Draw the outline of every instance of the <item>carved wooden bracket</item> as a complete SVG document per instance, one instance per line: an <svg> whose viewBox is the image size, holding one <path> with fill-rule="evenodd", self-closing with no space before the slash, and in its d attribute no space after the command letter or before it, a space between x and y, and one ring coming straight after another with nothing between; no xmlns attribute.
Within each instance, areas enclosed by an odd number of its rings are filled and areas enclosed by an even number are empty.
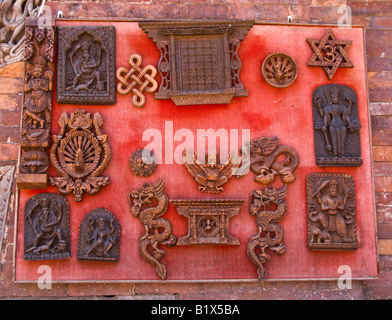
<svg viewBox="0 0 392 320"><path fill-rule="evenodd" d="M214 200L189 200L182 199L178 200L170 200L171 203L176 206L179 214L188 218L188 234L179 238L178 245L205 244L215 244L238 245L240 244L237 238L229 234L229 219L238 214L241 206L246 200L212 199Z"/></svg>
<svg viewBox="0 0 392 320"><path fill-rule="evenodd" d="M248 92L243 86L240 79L241 62L238 56L240 42L254 24L254 20L201 21L171 22L142 22L138 25L153 39L161 53L158 69L162 78L159 91L155 95L155 99L172 99L176 105L219 104L228 104L234 96L247 96Z"/></svg>
<svg viewBox="0 0 392 320"><path fill-rule="evenodd" d="M26 41L25 48L25 72L24 95L24 103L22 113L22 125L20 133L20 145L22 149L22 153L17 180L17 185L19 189L46 189L48 182L48 176L49 162L46 150L50 145L50 134L52 111L52 104L54 73L54 66L53 59L54 55L55 33L54 27L38 27L36 19L30 19L26 21L25 37Z"/></svg>
<svg viewBox="0 0 392 320"><path fill-rule="evenodd" d="M306 182L307 198L308 244L309 248L315 250L353 250L358 248L356 236L356 216L355 193L355 184L351 175L339 173L312 173L308 175Z"/></svg>

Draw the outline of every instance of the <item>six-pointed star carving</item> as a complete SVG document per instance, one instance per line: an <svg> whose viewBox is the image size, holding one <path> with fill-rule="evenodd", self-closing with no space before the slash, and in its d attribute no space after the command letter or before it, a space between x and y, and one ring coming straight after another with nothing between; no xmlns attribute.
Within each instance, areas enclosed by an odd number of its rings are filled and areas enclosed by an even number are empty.
<svg viewBox="0 0 392 320"><path fill-rule="evenodd" d="M332 30L328 29L325 35L321 40L313 39L308 39L306 40L309 45L314 52L312 56L307 65L310 66L315 66L322 67L326 73L329 80L331 80L336 72L337 68L341 67L346 68L353 68L354 66L348 56L347 51L352 44L352 40L337 40Z"/></svg>

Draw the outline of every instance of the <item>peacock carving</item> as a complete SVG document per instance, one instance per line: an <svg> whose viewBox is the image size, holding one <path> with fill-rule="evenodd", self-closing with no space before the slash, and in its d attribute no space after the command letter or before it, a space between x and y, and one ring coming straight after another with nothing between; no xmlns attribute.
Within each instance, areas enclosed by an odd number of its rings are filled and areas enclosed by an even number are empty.
<svg viewBox="0 0 392 320"><path fill-rule="evenodd" d="M77 110L69 119L65 112L60 116L59 123L61 128L59 134L53 136L53 142L50 152L50 159L52 164L60 177L50 177L49 180L52 185L57 186L61 194L66 195L73 193L75 194L75 201L81 201L84 192L91 195L97 194L101 189L109 183L109 177L101 177L101 175L108 165L111 157L111 150L107 140L107 135L102 133L101 128L103 124L103 120L99 113L95 113L92 120L90 113L86 113L82 110Z"/></svg>

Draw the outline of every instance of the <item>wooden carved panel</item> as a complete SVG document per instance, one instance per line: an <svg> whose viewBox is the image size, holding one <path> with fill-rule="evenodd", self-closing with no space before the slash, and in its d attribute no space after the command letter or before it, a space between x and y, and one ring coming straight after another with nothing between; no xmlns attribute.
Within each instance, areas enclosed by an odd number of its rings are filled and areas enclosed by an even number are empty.
<svg viewBox="0 0 392 320"><path fill-rule="evenodd" d="M90 195L95 195L105 186L109 184L109 177L102 177L101 175L109 164L111 157L111 150L107 140L108 136L102 132L103 120L98 111L91 119L91 114L87 113L83 110L76 110L69 119L66 113L62 113L59 120L60 130L58 134L53 136L53 143L50 150L50 160L52 165L60 176L48 178L52 186L56 186L61 194L66 195L74 193L75 197L75 201L81 201L84 192Z"/></svg>
<svg viewBox="0 0 392 320"><path fill-rule="evenodd" d="M313 103L314 141L316 160L317 166L360 166L362 163L360 137L359 131L361 127L358 117L358 102L356 92L351 88L344 85L330 84L332 85L321 85L314 90L312 99Z"/></svg>
<svg viewBox="0 0 392 320"><path fill-rule="evenodd" d="M261 70L264 80L270 85L277 88L283 88L287 87L292 84L295 80L297 76L298 71L296 63L294 59L285 53L278 52L270 55L263 62Z"/></svg>
<svg viewBox="0 0 392 320"><path fill-rule="evenodd" d="M104 208L97 208L87 214L80 225L79 232L78 253L77 258L81 260L110 261L114 262L119 260L120 242L120 225L117 219L112 212Z"/></svg>
<svg viewBox="0 0 392 320"><path fill-rule="evenodd" d="M81 104L112 105L116 103L115 77L115 61L116 31L115 27L109 26L94 26L88 27L84 26L82 27L59 27L58 34L58 54L57 69L58 73L57 90L57 102L67 104Z"/></svg>
<svg viewBox="0 0 392 320"><path fill-rule="evenodd" d="M188 234L179 238L178 245L205 244L214 244L239 245L239 240L229 233L229 219L238 214L241 206L246 200L215 199L213 200L188 200L182 199L180 200L170 200L170 202L176 206L179 214L188 218Z"/></svg>
<svg viewBox="0 0 392 320"><path fill-rule="evenodd" d="M143 177L147 177L151 175L156 171L157 167L157 161L153 153L145 149L137 149L132 155L130 159L129 164L130 169L135 175ZM145 154L143 153L146 152Z"/></svg>
<svg viewBox="0 0 392 320"><path fill-rule="evenodd" d="M141 189L132 191L129 195L129 201L131 213L135 218L139 218L143 226L145 233L139 238L139 252L142 258L147 262L155 266L156 271L159 277L164 280L167 274L167 267L159 261L165 256L166 252L157 246L161 244L165 244L173 248L177 243L177 237L172 234L172 227L170 221L161 217L168 210L168 197L164 190L164 185L161 179L157 183L153 184L152 183L144 184ZM151 203L156 201L156 205L151 207Z"/></svg>
<svg viewBox="0 0 392 320"><path fill-rule="evenodd" d="M198 21L176 22L143 22L138 25L156 42L161 54L158 69L161 75L162 79L159 91L155 95L156 99L172 99L176 105L221 104L228 104L234 96L248 96L247 91L241 83L239 75L241 68L241 62L238 56L239 44L255 21L250 20L232 21L211 21L202 20Z"/></svg>
<svg viewBox="0 0 392 320"><path fill-rule="evenodd" d="M356 237L356 215L355 192L355 184L351 175L339 173L312 173L308 175L306 182L307 198L308 247L312 249L317 250L352 250L357 249L358 245Z"/></svg>
<svg viewBox="0 0 392 320"><path fill-rule="evenodd" d="M313 54L308 62L308 66L313 67L322 67L330 81L333 77L338 68L353 68L354 66L349 57L347 52L352 43L352 40L338 40L331 29L328 29L324 36L321 40L308 38L306 40L313 52Z"/></svg>
<svg viewBox="0 0 392 320"><path fill-rule="evenodd" d="M69 210L69 205L67 199L59 194L51 193L40 193L30 198L25 205L24 220L24 260L42 260L65 259L70 258L70 233Z"/></svg>
<svg viewBox="0 0 392 320"><path fill-rule="evenodd" d="M23 189L45 189L47 186L49 163L46 150L50 145L50 134L52 111L52 104L54 73L54 66L53 62L55 33L52 27L41 28L35 25L26 24L25 37L26 41L25 50L25 70L24 93L24 101L22 113L22 124L20 134L20 145L23 150L20 165L20 172L17 179L18 188Z"/></svg>
<svg viewBox="0 0 392 320"><path fill-rule="evenodd" d="M280 175L283 183L288 184L294 182L296 178L293 172L299 165L299 158L297 152L292 147L285 145L278 145L278 137L264 137L250 141L250 146L249 151L243 149L242 152L250 152L250 169L256 176L254 180L259 183L266 185L274 182L276 175Z"/></svg>
<svg viewBox="0 0 392 320"><path fill-rule="evenodd" d="M251 141L249 150L250 154L250 170L257 175L254 180L259 183L266 185L265 189L252 191L249 211L251 215L255 215L258 233L250 238L247 245L247 253L249 258L257 267L257 273L260 281L266 278L267 272L264 264L268 262L271 258L266 250L268 249L279 255L286 254L286 247L284 243L284 230L278 223L284 218L287 212L286 196L288 191L288 184L293 183L296 179L294 172L299 164L299 158L297 153L292 147L285 145L278 145L278 137L265 137ZM275 178L279 175L284 186L278 188L269 184L275 183Z"/></svg>
<svg viewBox="0 0 392 320"><path fill-rule="evenodd" d="M221 161L220 160L218 154L212 157L207 154L204 161L200 161L197 156L196 151L193 156L193 160L188 163L185 158L184 164L189 173L193 176L195 180L198 184L198 190L202 192L209 193L219 193L224 190L223 185L232 177L233 173L233 169L239 165L231 163L230 155L225 163L217 163Z"/></svg>

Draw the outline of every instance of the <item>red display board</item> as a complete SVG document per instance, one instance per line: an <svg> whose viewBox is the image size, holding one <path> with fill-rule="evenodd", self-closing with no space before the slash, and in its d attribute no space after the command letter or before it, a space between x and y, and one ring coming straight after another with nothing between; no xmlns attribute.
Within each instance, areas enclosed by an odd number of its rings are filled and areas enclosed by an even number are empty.
<svg viewBox="0 0 392 320"><path fill-rule="evenodd" d="M295 172L296 181L290 185L286 199L288 208L285 218L279 223L285 231L284 242L287 249L284 255L279 256L271 252L271 260L265 266L268 272L267 280L288 279L331 279L340 277L339 267L345 265L351 267L353 279L377 276L377 263L368 106L363 28L355 27L349 29L331 28L337 38L354 40L348 52L355 68L339 68L330 82L322 68L306 66L313 53L306 41L307 38L322 39L328 28L322 26L254 25L241 43L238 54L242 62L241 79L249 97L234 97L229 104L211 105L177 106L170 100L156 100L153 94L146 93L146 103L143 108L137 108L131 104L131 95L117 95L117 103L111 106L79 105L60 105L53 99L52 134L59 133L58 119L63 112L70 113L81 109L91 113L99 112L104 120L102 131L107 134L112 151L111 163L102 175L110 178L110 184L93 197L84 193L82 202L75 202L73 194L67 196L70 206L71 258L66 260L23 261L24 221L24 207L29 197L42 192L58 192L57 188L49 186L47 190L20 190L19 201L15 274L15 281L37 281L41 274L37 271L42 264L51 267L53 281L66 282L105 281L194 281L257 280L257 269L247 256L246 246L250 238L257 233L256 218L249 214L250 196L253 190L265 188L254 181L255 175L251 172L240 179L231 178L225 185L225 190L218 194L208 194L198 191L196 182L183 165L168 162L181 141L174 141L174 134L181 129L189 129L196 139L198 129L228 130L238 128L240 144L242 129L250 129L250 139L277 136L280 144L290 146L298 152L300 163ZM167 278L162 280L158 277L153 266L143 260L138 253L139 238L144 232L141 222L131 215L128 196L131 191L138 189L146 182L156 183L160 178L164 181L165 191L170 199L244 199L239 214L230 218L230 234L239 239L239 245L206 244L165 247L166 255L161 262L167 266ZM356 215L358 249L351 251L311 251L307 245L306 177L313 172L333 172L350 174L355 181ZM355 89L358 96L359 120L362 126L360 133L363 164L359 167L335 167L323 168L316 166L313 137L312 94L316 87L332 83L343 84ZM120 257L118 262L81 261L77 259L78 236L80 223L89 212L103 206L116 216L121 226ZM158 65L160 53L157 47L136 22L115 22L59 21L57 26L110 25L116 27L116 65L129 67L128 62L130 56L136 52L143 57L143 65ZM155 128L162 134L163 162L151 177L138 177L129 170L129 160L133 152L148 145L151 141L142 141L143 132ZM265 58L273 52L285 52L297 62L298 76L294 83L286 88L278 89L267 84L262 77L260 69ZM187 219L177 213L176 207L171 202L164 217L171 221L174 236L180 237L187 234ZM51 167L50 176L57 176Z"/></svg>

